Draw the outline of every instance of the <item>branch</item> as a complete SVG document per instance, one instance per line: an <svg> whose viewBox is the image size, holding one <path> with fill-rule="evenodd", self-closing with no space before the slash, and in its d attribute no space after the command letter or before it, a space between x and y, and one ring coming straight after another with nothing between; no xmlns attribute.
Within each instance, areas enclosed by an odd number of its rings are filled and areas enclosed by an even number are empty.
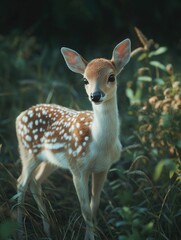
<svg viewBox="0 0 181 240"><path fill-rule="evenodd" d="M143 47L139 47L132 51L131 53L131 57L132 57L140 52L145 52L149 50L150 48L154 43L155 42L151 39L148 40L144 34L136 27L134 29L138 38L141 43L142 43Z"/></svg>

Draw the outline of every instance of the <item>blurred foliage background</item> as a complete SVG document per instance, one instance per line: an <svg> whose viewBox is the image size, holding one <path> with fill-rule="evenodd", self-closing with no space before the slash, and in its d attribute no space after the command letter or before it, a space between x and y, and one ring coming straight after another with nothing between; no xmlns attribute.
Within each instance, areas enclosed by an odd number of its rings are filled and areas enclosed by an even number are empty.
<svg viewBox="0 0 181 240"><path fill-rule="evenodd" d="M16 203L10 200L16 192L16 180L21 170L14 125L16 117L23 110L35 104L44 102L61 104L78 110L83 109L91 109L80 76L70 72L67 68L60 53L60 47L65 46L75 49L88 60L98 57L110 58L115 45L128 36L132 42L132 49L143 47L143 51L135 55L118 78L118 100L121 122L121 140L125 147L135 144L140 144L137 148L128 148L124 151L120 162L111 169L102 197L99 215L99 228L97 232L97 239L122 240L181 240L181 190L180 186L181 146L181 83L180 79L181 51L181 29L180 20L181 4L180 0L138 1L124 0L83 0L11 1L1 0L0 14L1 18L0 25L0 172L0 239L15 239L16 221ZM53 225L53 239L83 239L84 229L84 224L80 215L79 203L69 173L59 170L44 184L45 200ZM27 194L25 219L26 223L26 239L46 239L43 232L38 211L32 197ZM139 37L134 30L136 25L151 42Z"/></svg>

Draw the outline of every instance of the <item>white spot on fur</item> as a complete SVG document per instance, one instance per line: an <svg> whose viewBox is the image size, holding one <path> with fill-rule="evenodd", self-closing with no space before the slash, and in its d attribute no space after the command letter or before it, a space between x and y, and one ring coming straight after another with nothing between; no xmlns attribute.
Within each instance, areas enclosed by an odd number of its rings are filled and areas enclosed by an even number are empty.
<svg viewBox="0 0 181 240"><path fill-rule="evenodd" d="M28 126L31 130L33 126L33 124L32 120L31 122L29 122Z"/></svg>
<svg viewBox="0 0 181 240"><path fill-rule="evenodd" d="M54 148L54 150L63 148L65 144L63 143L56 143L50 144L52 143L48 144L47 143L44 145L46 149L48 149L53 150Z"/></svg>
<svg viewBox="0 0 181 240"><path fill-rule="evenodd" d="M29 153L31 154L32 153L32 149L29 149Z"/></svg>
<svg viewBox="0 0 181 240"><path fill-rule="evenodd" d="M38 129L35 129L31 132L34 134L38 132Z"/></svg>
<svg viewBox="0 0 181 240"><path fill-rule="evenodd" d="M25 134L29 133L29 130L26 126L25 124L23 127L23 130Z"/></svg>
<svg viewBox="0 0 181 240"><path fill-rule="evenodd" d="M35 148L42 148L42 144L38 144L33 147Z"/></svg>
<svg viewBox="0 0 181 240"><path fill-rule="evenodd" d="M29 110L28 113L27 113L30 118L32 118L34 114L32 110Z"/></svg>
<svg viewBox="0 0 181 240"><path fill-rule="evenodd" d="M68 140L69 139L70 142L72 140L72 136L69 136Z"/></svg>
<svg viewBox="0 0 181 240"><path fill-rule="evenodd" d="M79 128L80 128L80 123L76 123L76 127Z"/></svg>
<svg viewBox="0 0 181 240"><path fill-rule="evenodd" d="M39 112L35 114L37 115L36 116L39 118L41 117L41 113Z"/></svg>
<svg viewBox="0 0 181 240"><path fill-rule="evenodd" d="M53 136L54 134L54 132L50 131L46 132L45 133L45 137Z"/></svg>
<svg viewBox="0 0 181 240"><path fill-rule="evenodd" d="M29 122L28 121L28 117L25 115L24 117L23 115L22 121L25 123Z"/></svg>
<svg viewBox="0 0 181 240"><path fill-rule="evenodd" d="M35 120L35 125L38 126L39 122L38 120Z"/></svg>
<svg viewBox="0 0 181 240"><path fill-rule="evenodd" d="M77 149L77 154L79 154L81 152L82 148L82 146L79 146Z"/></svg>
<svg viewBox="0 0 181 240"><path fill-rule="evenodd" d="M76 151L73 152L73 157L76 157L77 155Z"/></svg>
<svg viewBox="0 0 181 240"><path fill-rule="evenodd" d="M30 142L32 139L30 135L27 135L26 134L25 139Z"/></svg>
<svg viewBox="0 0 181 240"><path fill-rule="evenodd" d="M84 141L88 141L89 139L89 137L87 135L84 139L86 140Z"/></svg>
<svg viewBox="0 0 181 240"><path fill-rule="evenodd" d="M27 148L29 148L29 144L23 139L22 138L23 145Z"/></svg>
<svg viewBox="0 0 181 240"><path fill-rule="evenodd" d="M73 151L72 150L70 147L68 150L69 155L71 155Z"/></svg>
<svg viewBox="0 0 181 240"><path fill-rule="evenodd" d="M64 133L63 137L66 139L67 137L67 133Z"/></svg>
<svg viewBox="0 0 181 240"><path fill-rule="evenodd" d="M47 112L44 108L42 112L43 115L47 115Z"/></svg>
<svg viewBox="0 0 181 240"><path fill-rule="evenodd" d="M38 134L34 135L34 140L37 140L38 139L38 135L36 135Z"/></svg>

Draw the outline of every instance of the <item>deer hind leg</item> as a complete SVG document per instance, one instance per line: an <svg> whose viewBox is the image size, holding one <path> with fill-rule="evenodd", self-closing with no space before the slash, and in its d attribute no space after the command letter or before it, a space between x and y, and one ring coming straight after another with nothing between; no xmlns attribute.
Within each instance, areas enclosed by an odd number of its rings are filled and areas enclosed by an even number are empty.
<svg viewBox="0 0 181 240"><path fill-rule="evenodd" d="M42 196L42 190L41 185L48 176L52 174L57 168L57 167L48 163L44 162L42 162L37 168L34 173L34 177L31 181L30 184L30 188L33 196L38 206L41 216L43 223L43 228L45 233L49 238L50 236L50 230L49 219L45 204L44 203Z"/></svg>
<svg viewBox="0 0 181 240"><path fill-rule="evenodd" d="M24 197L29 183L33 172L39 164L40 163L33 158L26 158L26 160L24 159L22 159L22 171L20 176L17 181L17 194L18 202L17 217L17 221L20 228L18 232L18 237L19 239L23 239L23 214L22 210L24 203Z"/></svg>
<svg viewBox="0 0 181 240"><path fill-rule="evenodd" d="M80 204L83 218L84 218L86 225L86 232L84 240L94 240L94 229L93 224L91 211L90 206L89 198L88 187L89 173L85 172L78 174L73 174L73 178L74 186L75 186L78 197Z"/></svg>
<svg viewBox="0 0 181 240"><path fill-rule="evenodd" d="M97 222L96 218L97 212L100 202L100 197L102 189L103 189L104 183L106 179L107 175L107 171L104 172L97 173L93 173L92 176L92 192L91 201L90 205L93 219L94 220L94 224L97 224Z"/></svg>

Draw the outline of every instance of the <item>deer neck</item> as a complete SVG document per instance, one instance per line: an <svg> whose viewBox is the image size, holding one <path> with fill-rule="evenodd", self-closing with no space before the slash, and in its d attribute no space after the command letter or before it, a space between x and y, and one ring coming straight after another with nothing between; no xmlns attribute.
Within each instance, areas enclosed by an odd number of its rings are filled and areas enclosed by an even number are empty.
<svg viewBox="0 0 181 240"><path fill-rule="evenodd" d="M103 145L107 143L112 143L118 139L119 135L119 120L118 116L117 99L116 95L111 99L98 105L93 104L94 120L93 119L92 132L93 140L100 143Z"/></svg>

